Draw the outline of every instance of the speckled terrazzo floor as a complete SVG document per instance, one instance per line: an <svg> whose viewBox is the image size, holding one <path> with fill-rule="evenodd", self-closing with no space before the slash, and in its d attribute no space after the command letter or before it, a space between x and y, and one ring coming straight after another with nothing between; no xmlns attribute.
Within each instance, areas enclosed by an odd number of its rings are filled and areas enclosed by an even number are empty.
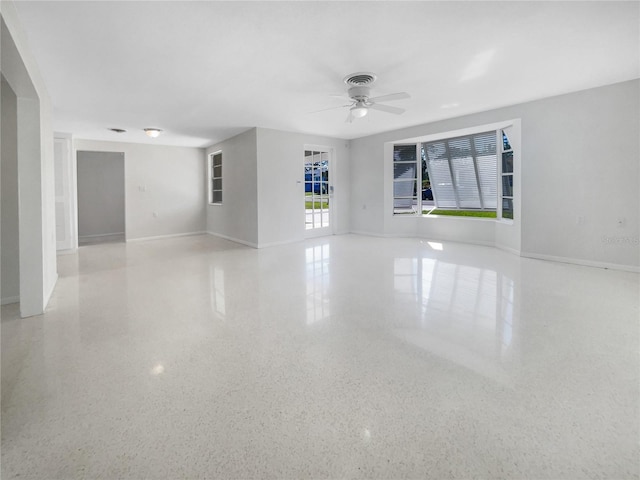
<svg viewBox="0 0 640 480"><path fill-rule="evenodd" d="M638 274L524 259L491 248L411 239L386 239L347 235L258 250L208 236L84 247L77 254L58 257L60 278L45 315L19 320L15 305L2 307L2 479L149 478L386 478L625 479L639 476Z"/></svg>

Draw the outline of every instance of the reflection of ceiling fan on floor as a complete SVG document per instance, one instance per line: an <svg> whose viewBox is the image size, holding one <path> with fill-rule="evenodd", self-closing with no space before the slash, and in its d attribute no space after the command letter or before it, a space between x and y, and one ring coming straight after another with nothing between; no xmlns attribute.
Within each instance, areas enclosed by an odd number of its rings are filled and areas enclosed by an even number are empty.
<svg viewBox="0 0 640 480"><path fill-rule="evenodd" d="M386 105L379 103L411 98L409 94L405 92L396 93L374 97L370 97L370 86L374 83L377 78L375 74L366 72L359 72L345 76L344 81L349 87L347 94L350 103L336 107L333 107L319 111L330 110L340 108L349 108L349 113L346 120L347 123L351 123L355 118L361 118L368 114L369 109L376 110L399 115L406 111L402 108ZM340 98L346 98L341 95L335 95Z"/></svg>

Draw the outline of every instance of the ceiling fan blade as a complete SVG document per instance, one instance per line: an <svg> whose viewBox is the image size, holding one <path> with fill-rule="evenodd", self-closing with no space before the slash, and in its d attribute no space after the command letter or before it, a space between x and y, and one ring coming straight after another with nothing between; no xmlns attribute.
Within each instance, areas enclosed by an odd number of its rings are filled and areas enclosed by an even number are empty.
<svg viewBox="0 0 640 480"><path fill-rule="evenodd" d="M369 99L370 101L377 102L383 101L384 102L393 101L411 98L409 94L405 92L399 92L397 93L396 93L385 95L374 97Z"/></svg>
<svg viewBox="0 0 640 480"><path fill-rule="evenodd" d="M353 114L350 109L346 120L345 123L352 123L354 118Z"/></svg>
<svg viewBox="0 0 640 480"><path fill-rule="evenodd" d="M377 104L372 104L368 106L368 108L385 112L399 115L405 112L405 109L400 108L391 106L378 104L376 103Z"/></svg>
<svg viewBox="0 0 640 480"><path fill-rule="evenodd" d="M348 107L349 107L353 104L345 104L347 105L343 105L332 107L330 107L323 109L310 112L308 113L312 114L321 112L331 110Z"/></svg>

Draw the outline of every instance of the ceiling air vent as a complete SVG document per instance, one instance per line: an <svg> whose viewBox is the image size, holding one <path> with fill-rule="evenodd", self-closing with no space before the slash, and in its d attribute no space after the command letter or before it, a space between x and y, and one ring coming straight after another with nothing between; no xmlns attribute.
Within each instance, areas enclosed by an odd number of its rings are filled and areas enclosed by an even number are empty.
<svg viewBox="0 0 640 480"><path fill-rule="evenodd" d="M348 75L343 79L345 83L350 86L366 86L372 84L377 78L375 74L367 72L359 72Z"/></svg>

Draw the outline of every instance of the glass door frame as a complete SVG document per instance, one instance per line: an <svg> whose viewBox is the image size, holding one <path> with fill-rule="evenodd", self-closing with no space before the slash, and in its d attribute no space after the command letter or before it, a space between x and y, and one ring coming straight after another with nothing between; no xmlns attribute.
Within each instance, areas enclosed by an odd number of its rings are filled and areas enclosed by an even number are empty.
<svg viewBox="0 0 640 480"><path fill-rule="evenodd" d="M308 211L305 207L305 221L304 226L306 238L335 234L335 217L334 192L335 179L334 178L335 170L334 165L335 157L333 148L320 145L308 145L304 145L303 156L303 165L307 166L306 152L313 152L322 153L327 155L327 171L326 194L321 190L324 184L323 180L318 181L320 190L318 195L315 194L315 188L314 184L317 182L314 178L313 172L311 172L311 196L314 207L317 198L321 201L326 198L328 202L327 213L321 208L319 213L315 212L315 208L311 208L312 222L316 221L319 214L321 220L320 222L321 226L313 226L308 229ZM303 190L305 197L305 204L307 201L307 185L309 182L306 177L306 167L305 168L303 180ZM328 225L324 227L325 216L328 221Z"/></svg>

